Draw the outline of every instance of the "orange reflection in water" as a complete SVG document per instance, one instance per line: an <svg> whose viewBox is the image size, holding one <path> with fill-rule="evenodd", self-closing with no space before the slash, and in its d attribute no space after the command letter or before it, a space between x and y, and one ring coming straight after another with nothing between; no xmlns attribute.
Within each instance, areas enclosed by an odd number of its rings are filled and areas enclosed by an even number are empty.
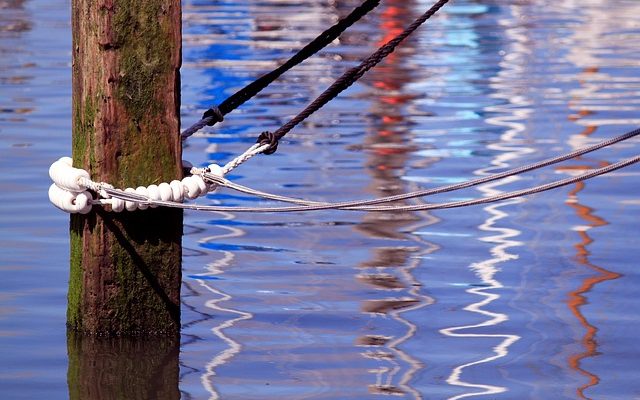
<svg viewBox="0 0 640 400"><path fill-rule="evenodd" d="M586 182L582 181L575 184L575 188L569 192L569 196L566 204L574 210L579 218L587 223L575 229L579 237L580 241L574 245L576 252L576 262L597 274L585 278L577 289L569 293L567 305L571 312L585 329L581 342L584 351L573 355L568 358L568 364L571 369L586 377L587 382L575 390L579 399L591 399L584 393L588 388L598 385L600 381L599 376L583 368L582 363L584 359L598 355L598 344L596 338L598 328L587 319L583 312L582 307L587 304L587 294L597 285L607 281L619 278L621 275L594 264L589 260L590 252L587 248L595 241L588 233L589 229L607 225L607 221L595 214L593 209L579 202L578 194L586 188ZM569 172L573 170L582 172L587 169L607 166L609 162L581 157L576 159L586 163L571 167L558 168L564 171ZM591 110L581 109L578 113L568 116L570 120L576 121L583 117L591 115ZM596 131L597 126L587 126L579 136L588 137ZM583 70L586 74L599 72L597 68L587 68Z"/></svg>
<svg viewBox="0 0 640 400"><path fill-rule="evenodd" d="M581 341L585 351L571 356L568 360L569 367L587 377L589 382L577 388L577 394L580 399L588 399L584 393L587 388L597 385L601 380L598 376L582 368L581 364L583 359L598 355L598 345L595 338L598 328L588 321L581 308L587 303L586 294L592 290L595 286L603 282L619 278L620 274L605 269L596 265L589 261L590 251L586 248L594 241L589 235L586 229L577 231L581 241L573 246L576 248L576 260L582 265L598 273L598 275L585 278L579 288L569 293L568 307L586 331ZM593 209L578 202L577 196L586 186L585 182L578 182L569 195L576 202L567 204L574 209L579 217L589 223L588 228L602 226L608 224L605 220L593 214Z"/></svg>

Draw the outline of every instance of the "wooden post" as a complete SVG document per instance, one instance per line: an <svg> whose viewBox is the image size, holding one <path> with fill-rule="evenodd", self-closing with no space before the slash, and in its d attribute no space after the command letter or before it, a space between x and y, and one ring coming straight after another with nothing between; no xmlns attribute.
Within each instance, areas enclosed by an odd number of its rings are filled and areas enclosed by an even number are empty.
<svg viewBox="0 0 640 400"><path fill-rule="evenodd" d="M120 188L146 186L181 178L181 145L179 137L179 117L181 46L181 0L72 0L73 56L73 164L89 171L94 181L106 181ZM180 326L181 245L183 214L180 210L159 208L142 211L115 213L95 207L90 214L71 216L71 264L67 320L69 328L91 335L125 335L178 334Z"/></svg>

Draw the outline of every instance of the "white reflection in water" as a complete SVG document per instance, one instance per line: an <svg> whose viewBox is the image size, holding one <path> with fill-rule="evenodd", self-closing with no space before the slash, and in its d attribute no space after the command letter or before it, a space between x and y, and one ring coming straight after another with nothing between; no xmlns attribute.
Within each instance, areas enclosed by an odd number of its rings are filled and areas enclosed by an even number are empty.
<svg viewBox="0 0 640 400"><path fill-rule="evenodd" d="M589 22L579 29L572 31L571 37L567 39L567 60L582 70L577 77L572 74L566 78L572 82L578 81L580 85L569 92L569 107L576 112L569 118L581 126L634 125L640 124L638 113L640 109L640 77L636 76L631 68L638 66L638 58L631 56L640 54L637 44L640 39L640 34L637 30L638 23L637 16L640 11L640 2L621 2L615 7L607 7L603 4L593 4L589 7L580 7L578 2L570 1L571 6L579 8ZM618 57L609 48L612 42L617 43L615 53L624 52L628 57ZM626 142L624 146L637 146L637 143ZM573 135L583 139L586 135ZM602 7L608 8L604 13Z"/></svg>
<svg viewBox="0 0 640 400"><path fill-rule="evenodd" d="M199 279L198 282L203 287L217 297L206 301L205 306L224 315L232 314L232 318L222 319L220 324L214 326L211 330L214 335L226 343L228 348L217 354L206 364L205 371L200 378L203 386L210 394L210 399L213 400L220 398L213 385L212 380L215 375L215 368L227 362L235 355L241 351L242 345L223 332L233 326L238 322L252 318L252 314L247 312L222 306L223 303L231 299L231 296L212 285L206 280ZM207 265L207 272L202 275L210 276L219 275L231 264L235 257L234 252L223 250L219 250L222 255L220 259ZM220 234L206 237L200 240L202 242L216 242L224 238L241 237L245 233L240 229L235 227L218 225L217 228L227 231ZM234 215L227 213L220 213L220 219L226 220L233 219Z"/></svg>
<svg viewBox="0 0 640 400"><path fill-rule="evenodd" d="M475 272L482 283L482 287L468 289L466 292L480 297L479 301L466 306L463 310L483 315L489 319L479 323L442 329L440 333L453 337L478 338L493 338L502 339L500 343L492 348L492 353L484 358L455 367L446 382L452 385L475 389L481 389L481 391L470 392L451 397L450 399L459 399L467 397L487 395L501 393L507 391L506 387L488 384L467 382L462 377L463 371L467 368L492 362L507 355L509 347L521 337L514 334L490 334L467 332L466 331L483 327L496 326L508 320L508 314L490 311L486 307L501 297L498 293L492 292L503 288L502 283L495 276L499 271L497 265L517 258L517 256L507 251L510 247L521 246L522 242L511 239L518 236L521 232L514 229L497 226L498 221L511 215L500 209L523 201L516 199L511 201L485 207L484 209L490 216L479 228L480 230L493 233L480 239L483 241L495 244L491 249L492 258L473 264L469 267ZM489 185L484 185L480 190L487 195L497 194L503 192L493 188L504 184L504 181Z"/></svg>
<svg viewBox="0 0 640 400"><path fill-rule="evenodd" d="M484 358L455 367L447 379L447 383L457 386L476 389L481 389L481 391L461 394L449 398L453 399L501 393L507 391L506 387L487 384L468 382L462 379L464 369L493 361L506 356L508 352L508 348L521 337L513 334L489 334L464 332L473 329L498 325L508 320L508 315L491 311L485 308L493 302L499 299L500 295L491 291L502 289L503 285L495 276L499 270L497 264L518 258L517 256L508 252L508 248L522 245L522 242L510 239L517 236L522 232L514 229L495 226L498 221L509 216L509 214L499 209L522 201L516 198L515 200L486 207L483 209L491 215L478 229L492 233L492 235L483 237L482 241L495 244L491 249L492 257L484 261L472 264L470 268L477 274L482 283L482 287L468 289L466 292L480 297L479 301L466 306L464 310L476 313L489 318L480 323L441 329L440 333L453 337L480 338L498 338L503 340L492 348L492 354ZM497 194L503 192L493 188L504 183L497 183L490 185L484 185L480 190L487 195Z"/></svg>
<svg viewBox="0 0 640 400"><path fill-rule="evenodd" d="M507 210L515 204L523 203L526 199L516 198L509 201L487 206L482 209L488 213L488 218L477 228L490 235L482 237L481 241L493 244L490 250L491 257L483 261L474 263L470 266L482 283L481 287L469 288L466 292L479 297L478 301L467 305L464 310L481 315L487 319L479 323L440 329L441 334L453 337L465 338L500 339L499 343L493 347L487 356L455 367L447 379L448 384L473 390L448 398L452 400L470 397L494 395L508 391L507 387L489 383L470 382L464 378L465 370L472 367L494 368L490 363L508 355L510 347L521 338L518 334L506 333L479 333L472 331L481 328L496 327L510 319L507 314L489 310L490 305L502 298L498 291L504 287L496 276L500 270L499 265L517 259L517 255L510 252L510 248L522 246L522 242L515 239L522 234L520 230L501 226L500 220L512 218ZM498 116L485 119L486 123L506 129L498 141L485 146L497 154L491 161L492 166L478 170L475 174L484 175L519 164L518 160L534 151L534 149L516 144L523 142L523 134L526 129L525 121L533 111L531 107L532 103L528 98L527 88L513 83L521 82L525 75L526 55L530 53L527 37L522 27L512 25L512 20L499 21L510 47L499 64L501 70L490 81L489 87L495 91L491 96L507 104L485 107L485 111ZM486 196L502 193L500 186L521 180L517 176L480 186L479 190ZM514 19L517 20L517 9L513 9Z"/></svg>

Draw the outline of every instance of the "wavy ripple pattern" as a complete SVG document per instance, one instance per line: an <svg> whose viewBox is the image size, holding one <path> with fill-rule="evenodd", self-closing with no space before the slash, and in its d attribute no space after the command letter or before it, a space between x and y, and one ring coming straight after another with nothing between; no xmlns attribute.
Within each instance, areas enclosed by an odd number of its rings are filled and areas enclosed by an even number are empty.
<svg viewBox="0 0 640 400"><path fill-rule="evenodd" d="M187 317L181 388L194 398L373 398L390 395L416 399L509 398L586 398L612 378L589 364L603 347L592 347L601 327L588 312L590 293L606 282L619 281L621 275L584 254L595 247L596 237L579 236L615 212L598 201L604 215L597 220L576 201L579 188L569 194L561 192L455 212L356 215L341 212L292 215L187 215L192 232L184 238L193 255L185 265L191 295L185 298ZM487 5L458 0L384 63L288 136L276 155L257 158L234 172L233 180L266 190L315 199L347 199L394 194L496 172L567 150L608 135L635 124L638 68L616 48L597 44L596 37L634 38L638 31L624 13L633 13L633 2L625 2L615 11L603 10L599 2L553 4L510 2ZM184 120L196 119L200 112L275 65L353 7L358 1L267 1L211 2L190 1L185 4ZM186 150L188 158L202 163L225 162L252 142L260 131L277 127L323 90L337 76L390 37L421 11L429 1L389 1L316 57L302 64L226 119L224 123L191 139ZM509 179L447 196L447 200L484 196L535 184L600 162L577 163L566 167ZM254 204L254 200L227 192L207 198L211 203ZM632 193L622 190L620 207L634 207ZM614 158L632 152L634 143L616 147ZM617 172L618 179L631 181L636 171ZM621 18L618 33L610 31L611 19ZM585 279L576 281L580 268L589 270ZM593 21L588 29L575 29L584 20ZM587 220L572 224L570 214Z"/></svg>
<svg viewBox="0 0 640 400"><path fill-rule="evenodd" d="M128 341L69 340L64 328L68 266L68 217L48 205L42 195L49 161L69 152L71 124L71 32L69 0L0 0L0 224L0 398L70 398L86 391L98 400L114 393L156 393L162 399L378 399L390 396L409 399L634 399L640 392L638 378L640 315L638 259L639 169L637 165L582 184L489 206L427 213L371 214L332 212L278 215L185 213L182 308L183 322L180 350L170 341L139 345ZM538 160L637 128L640 112L640 4L637 0L495 1L455 0L377 68L286 137L275 155L257 157L233 172L232 180L267 191L320 200L345 200L392 194L456 182ZM362 0L184 0L183 114L183 126L198 119L201 112L275 66ZM292 116L338 77L432 4L431 0L384 0L378 9L317 55L301 65L217 125L188 140L183 157L198 164L223 163L246 148L262 131L273 129ZM464 199L532 186L638 154L639 139L549 169L420 202ZM272 204L223 190L200 201L233 205Z"/></svg>

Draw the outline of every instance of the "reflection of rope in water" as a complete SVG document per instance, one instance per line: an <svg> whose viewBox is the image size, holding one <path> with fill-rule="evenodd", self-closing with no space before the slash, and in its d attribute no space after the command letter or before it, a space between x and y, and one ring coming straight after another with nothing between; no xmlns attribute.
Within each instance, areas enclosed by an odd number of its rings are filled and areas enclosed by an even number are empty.
<svg viewBox="0 0 640 400"><path fill-rule="evenodd" d="M209 362L205 366L206 372L202 374L201 381L205 389L211 394L210 399L212 400L220 398L212 382L212 377L215 376L215 368L227 362L242 349L242 345L225 334L224 330L233 326L238 322L244 320L250 319L254 316L250 313L234 309L222 307L218 305L233 298L231 296L214 287L207 284L206 280L198 279L198 281L204 288L218 296L218 298L209 300L205 303L205 306L217 311L224 313L237 315L237 317L226 320L211 329L213 334L225 342L229 347L218 354ZM223 257L216 261L207 265L208 273L204 274L210 276L217 275L223 272L223 268L228 266L232 262L235 257L234 253L230 251L221 250ZM219 240L223 238L229 238L242 236L244 232L238 228L226 226L218 226L219 228L228 230L228 233L211 236L201 239L201 242L206 242ZM231 214L225 213L221 213L227 220L235 217Z"/></svg>

